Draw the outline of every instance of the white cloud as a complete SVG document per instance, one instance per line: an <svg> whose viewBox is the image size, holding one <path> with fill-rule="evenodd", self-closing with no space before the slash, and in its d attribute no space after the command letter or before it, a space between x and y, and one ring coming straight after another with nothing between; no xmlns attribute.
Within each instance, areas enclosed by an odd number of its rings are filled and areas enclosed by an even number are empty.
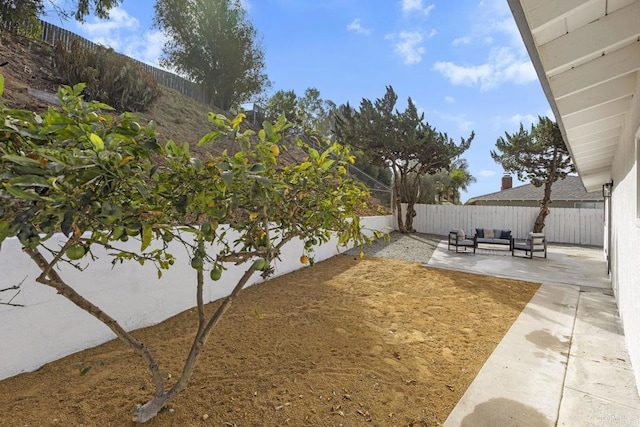
<svg viewBox="0 0 640 427"><path fill-rule="evenodd" d="M360 34L362 34L367 35L371 33L371 29L363 27L362 26L359 18L357 18L347 26L347 30L350 31L354 31Z"/></svg>
<svg viewBox="0 0 640 427"><path fill-rule="evenodd" d="M538 117L534 115L530 114L520 115L522 114L516 114L509 118L510 122L514 124L519 125L521 122L525 127L529 127L533 124L538 122Z"/></svg>
<svg viewBox="0 0 640 427"><path fill-rule="evenodd" d="M427 37L429 38L429 39L434 37L438 33L436 29L432 29L429 33Z"/></svg>
<svg viewBox="0 0 640 427"><path fill-rule="evenodd" d="M496 172L492 170L481 170L478 175L482 178L487 178L492 177L497 175L497 172Z"/></svg>
<svg viewBox="0 0 640 427"><path fill-rule="evenodd" d="M452 43L454 46L476 42L486 45L498 43L506 36L508 45L515 49L519 54L526 55L526 49L522 40L517 26L507 3L503 0L482 0L476 9L469 14L468 18L470 22L469 29L469 33L464 36L454 39Z"/></svg>
<svg viewBox="0 0 640 427"><path fill-rule="evenodd" d="M471 43L471 37L467 36L462 36L464 37L460 37L453 40L452 43L453 46L465 45Z"/></svg>
<svg viewBox="0 0 640 427"><path fill-rule="evenodd" d="M404 13L411 13L415 12L420 13L427 17L430 13L436 6L433 4L423 5L423 0L402 0L402 9Z"/></svg>
<svg viewBox="0 0 640 427"><path fill-rule="evenodd" d="M394 46L394 51L402 57L405 64L413 64L421 62L425 49L421 44L424 40L424 35L420 32L415 32L403 31L396 36L395 34L390 34L385 37L385 39L397 41Z"/></svg>
<svg viewBox="0 0 640 427"><path fill-rule="evenodd" d="M158 61L162 54L162 50L166 41L167 37L163 32L158 30L159 31L147 32L139 36L135 36L127 38L127 43L122 53L145 63L156 66L159 66Z"/></svg>
<svg viewBox="0 0 640 427"><path fill-rule="evenodd" d="M537 76L532 64L528 58L514 55L512 48L506 46L491 49L486 63L478 65L459 65L452 62L440 61L435 63L433 68L440 73L454 85L479 86L481 90L488 90L497 86L502 83L508 82L516 84L525 84L537 80Z"/></svg>
<svg viewBox="0 0 640 427"><path fill-rule="evenodd" d="M466 114L456 114L458 115L449 114L437 113L439 117L440 117L444 120L454 122L460 132L469 132L473 129L474 122L467 118Z"/></svg>
<svg viewBox="0 0 640 427"><path fill-rule="evenodd" d="M94 17L91 21L84 23L76 23L78 33L94 42L111 48L130 57L157 67L158 61L162 54L162 49L166 40L166 36L161 30L147 31L140 31L140 22L137 18L133 17L125 10L117 6L110 11L109 19L103 20Z"/></svg>
<svg viewBox="0 0 640 427"><path fill-rule="evenodd" d="M454 104L456 101L456 99L455 98L450 96L446 96L444 99L446 103L450 104Z"/></svg>
<svg viewBox="0 0 640 427"><path fill-rule="evenodd" d="M82 24L78 23L82 31L89 36L92 40L101 39L107 40L112 39L117 39L117 36L121 30L134 31L138 29L140 25L140 23L138 19L129 15L125 10L119 7L114 7L109 13L109 20L101 20L98 18L93 18L92 22L87 22Z"/></svg>
<svg viewBox="0 0 640 427"><path fill-rule="evenodd" d="M492 126L495 131L505 131L510 133L518 130L521 123L527 129L538 122L538 117L541 116L553 117L551 110L547 108L539 113L535 114L526 113L526 114L517 113L510 116L505 116L499 115L494 117L492 121Z"/></svg>

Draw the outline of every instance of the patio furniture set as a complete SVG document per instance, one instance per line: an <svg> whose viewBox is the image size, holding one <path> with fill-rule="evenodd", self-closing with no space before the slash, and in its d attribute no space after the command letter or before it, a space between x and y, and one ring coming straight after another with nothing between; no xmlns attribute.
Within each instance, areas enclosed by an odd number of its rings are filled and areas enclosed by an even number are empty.
<svg viewBox="0 0 640 427"><path fill-rule="evenodd" d="M492 229L476 228L474 232L473 236L469 236L461 229L449 231L448 240L448 251L454 249L457 254L462 247L466 253L468 248L473 249L474 255L479 244L497 245L508 246L513 257L517 251L525 252L526 257L532 259L534 253L542 253L545 259L547 256L547 244L544 233L536 233L530 232L525 240L517 241L512 235L510 230Z"/></svg>

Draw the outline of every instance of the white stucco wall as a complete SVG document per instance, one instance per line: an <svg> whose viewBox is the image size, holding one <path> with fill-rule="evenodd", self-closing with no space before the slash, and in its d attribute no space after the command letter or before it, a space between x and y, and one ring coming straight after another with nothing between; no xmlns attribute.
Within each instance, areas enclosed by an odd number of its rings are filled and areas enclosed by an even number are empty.
<svg viewBox="0 0 640 427"><path fill-rule="evenodd" d="M636 95L625 129L623 137L616 153L612 169L612 176L614 184L612 199L611 272L612 284L616 297L621 318L623 323L626 341L637 384L640 392L640 212L638 212L638 168L636 146L636 140L640 138L640 101ZM640 93L640 80L635 93Z"/></svg>
<svg viewBox="0 0 640 427"><path fill-rule="evenodd" d="M24 279L20 293L12 302L25 307L0 306L0 380L22 372L35 370L44 364L78 351L98 345L116 337L106 326L65 299L50 288L35 282L39 272L31 260L22 251L17 239L9 239L2 244L0 252L0 289L16 285ZM135 262L127 262L112 268L109 257L104 256L81 272L69 266L62 267L62 276L82 295L120 322L125 329L131 330L156 324L195 305L195 271L189 265L189 258L184 248L175 246L172 252L178 259L172 269L164 272L162 279L158 280L154 267L149 264L142 266ZM250 263L239 266L227 265L228 269L219 282L205 281L204 300L210 302L228 295ZM303 251L302 241L293 240L282 249L281 261L274 261L276 276L302 268L299 258ZM390 216L362 218L362 226L370 230L392 231L395 219ZM320 261L338 254L337 238L315 249L315 260ZM6 303L12 292L4 292L0 297ZM252 278L251 284L262 281L256 273ZM131 240L128 244L139 246L139 242Z"/></svg>

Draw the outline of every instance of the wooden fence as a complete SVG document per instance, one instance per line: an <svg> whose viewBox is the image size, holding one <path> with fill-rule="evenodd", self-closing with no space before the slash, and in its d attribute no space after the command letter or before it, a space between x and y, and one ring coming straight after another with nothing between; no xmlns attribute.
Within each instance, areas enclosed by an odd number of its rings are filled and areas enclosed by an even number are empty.
<svg viewBox="0 0 640 427"><path fill-rule="evenodd" d="M416 215L414 222L414 227L418 232L445 235L452 229L462 229L467 233L472 234L476 228L510 229L515 238L525 238L532 229L536 217L538 213L538 208L532 207L435 205L421 205L415 205ZM602 247L604 242L604 213L602 209L551 208L550 215L546 217L544 232L549 242L597 246Z"/></svg>
<svg viewBox="0 0 640 427"><path fill-rule="evenodd" d="M168 71L160 69L123 55L138 65L145 71L152 75L158 84L171 88L181 93L206 105L213 105L210 99L200 85ZM100 47L106 47L92 42L85 38L62 28L44 21L40 21L42 27L41 40L51 45L62 44L65 48L69 49L73 40L77 41L85 48L94 51Z"/></svg>

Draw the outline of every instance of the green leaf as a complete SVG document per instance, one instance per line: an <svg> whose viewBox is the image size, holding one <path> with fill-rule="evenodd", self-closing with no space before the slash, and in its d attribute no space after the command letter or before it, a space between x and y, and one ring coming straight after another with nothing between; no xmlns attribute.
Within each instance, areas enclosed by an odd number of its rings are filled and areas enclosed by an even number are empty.
<svg viewBox="0 0 640 427"><path fill-rule="evenodd" d="M89 138L91 143L96 151L100 151L104 150L104 143L101 137L95 133L91 133Z"/></svg>
<svg viewBox="0 0 640 427"><path fill-rule="evenodd" d="M217 139L222 135L223 135L222 132L214 131L212 131L203 136L198 142L197 145L200 146L213 142Z"/></svg>
<svg viewBox="0 0 640 427"><path fill-rule="evenodd" d="M8 221L0 221L0 245L10 234L10 225Z"/></svg>
<svg viewBox="0 0 640 427"><path fill-rule="evenodd" d="M40 176L32 175L24 175L8 180L8 185L23 187L39 187L52 188L51 183L46 179Z"/></svg>
<svg viewBox="0 0 640 427"><path fill-rule="evenodd" d="M6 191L10 193L13 196L24 200L39 201L44 200L40 196L31 190L25 191L20 189L16 187L9 186L5 186Z"/></svg>
<svg viewBox="0 0 640 427"><path fill-rule="evenodd" d="M280 132L280 131L284 130L284 129L286 125L286 117L284 113L277 118L277 119L274 125L274 131Z"/></svg>
<svg viewBox="0 0 640 427"><path fill-rule="evenodd" d="M95 108L107 111L115 111L115 108L111 107L111 106L104 103L98 102L94 102L90 105L94 108Z"/></svg>
<svg viewBox="0 0 640 427"><path fill-rule="evenodd" d="M36 165L39 167L41 166L40 162L37 160L22 156L18 155L5 155L1 158L6 161L7 161L24 166L32 166Z"/></svg>
<svg viewBox="0 0 640 427"><path fill-rule="evenodd" d="M141 251L143 251L150 245L152 238L152 229L149 225L145 224L143 224L142 231L142 238Z"/></svg>
<svg viewBox="0 0 640 427"><path fill-rule="evenodd" d="M271 180L261 176L257 176L256 179L256 180L261 186L266 187L271 187L272 182Z"/></svg>
<svg viewBox="0 0 640 427"><path fill-rule="evenodd" d="M299 170L302 171L306 170L307 169L312 166L312 163L310 162L302 162L298 167Z"/></svg>
<svg viewBox="0 0 640 427"><path fill-rule="evenodd" d="M71 234L73 230L73 221L75 213L75 211L73 210L67 210L64 214L63 220L61 224L61 230L64 234L65 236L69 237Z"/></svg>
<svg viewBox="0 0 640 427"><path fill-rule="evenodd" d="M255 174L264 172L266 171L266 167L262 164L258 163L251 166L253 167L250 168L250 172Z"/></svg>
<svg viewBox="0 0 640 427"><path fill-rule="evenodd" d="M225 171L221 173L221 177L224 183L228 186L230 186L233 182L234 173L230 171Z"/></svg>
<svg viewBox="0 0 640 427"><path fill-rule="evenodd" d="M329 160L325 160L321 165L321 169L326 171L327 170L333 165L335 161L330 159Z"/></svg>
<svg viewBox="0 0 640 427"><path fill-rule="evenodd" d="M270 122L266 121L263 123L263 127L266 133L266 137L269 139L272 138L274 132L273 127Z"/></svg>
<svg viewBox="0 0 640 427"><path fill-rule="evenodd" d="M0 96L2 96L4 89L4 79L3 75L0 74Z"/></svg>

